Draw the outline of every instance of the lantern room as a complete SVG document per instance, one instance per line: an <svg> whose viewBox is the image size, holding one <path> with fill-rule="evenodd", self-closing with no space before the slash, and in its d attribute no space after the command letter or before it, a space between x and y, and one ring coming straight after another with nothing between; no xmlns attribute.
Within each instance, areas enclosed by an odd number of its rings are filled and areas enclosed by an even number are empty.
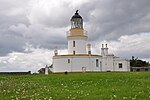
<svg viewBox="0 0 150 100"><path fill-rule="evenodd" d="M71 26L72 30L74 28L79 28L83 29L83 20L81 16L80 16L78 12L80 10L77 10L75 14L75 16L74 14L72 18L71 19Z"/></svg>

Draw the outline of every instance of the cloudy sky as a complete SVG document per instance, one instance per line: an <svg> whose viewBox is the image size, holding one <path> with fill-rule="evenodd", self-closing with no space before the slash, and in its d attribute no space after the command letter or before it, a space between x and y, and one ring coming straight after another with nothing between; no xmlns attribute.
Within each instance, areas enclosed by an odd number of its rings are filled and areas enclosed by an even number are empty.
<svg viewBox="0 0 150 100"><path fill-rule="evenodd" d="M67 53L67 46L66 33L70 27L70 19L74 14L77 9L79 8L80 14L83 18L84 22L84 28L88 33L88 43L92 43L93 53L98 54L100 53L100 48L102 43L107 43L109 48L109 52L121 57L130 59L132 55L150 62L150 5L150 0L0 0L0 71L29 71L36 72L40 68L46 65L51 65L54 47L58 45L59 51L62 54Z"/></svg>

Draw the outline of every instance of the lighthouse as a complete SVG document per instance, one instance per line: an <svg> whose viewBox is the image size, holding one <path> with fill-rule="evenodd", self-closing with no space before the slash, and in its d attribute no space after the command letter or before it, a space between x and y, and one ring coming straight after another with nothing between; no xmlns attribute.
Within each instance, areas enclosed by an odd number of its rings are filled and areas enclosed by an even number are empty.
<svg viewBox="0 0 150 100"><path fill-rule="evenodd" d="M78 9L72 17L71 20L71 29L67 32L68 48L68 54L75 54L73 55L78 54L84 54L88 53L86 51L87 37L88 39L86 32L83 27L83 20L81 16L79 15L78 11Z"/></svg>
<svg viewBox="0 0 150 100"><path fill-rule="evenodd" d="M68 53L63 55L59 54L57 48L55 48L54 53L52 64L52 72L89 72L93 72L112 71L130 71L130 65L129 60L122 58L117 57L112 54L109 54L108 49L108 45L106 44L102 44L101 53L102 54L93 54L92 51L91 47L91 43L89 43L89 41L87 45L87 41L88 38L87 33L84 29L83 24L83 19L80 15L78 10L76 10L75 14L72 16L70 22L71 22L71 26L68 32L66 37L68 42Z"/></svg>

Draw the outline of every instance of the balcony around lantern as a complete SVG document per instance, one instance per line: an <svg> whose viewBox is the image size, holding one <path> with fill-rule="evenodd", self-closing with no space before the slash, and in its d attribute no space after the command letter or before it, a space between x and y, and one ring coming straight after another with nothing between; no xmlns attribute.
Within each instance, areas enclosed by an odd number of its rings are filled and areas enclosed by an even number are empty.
<svg viewBox="0 0 150 100"><path fill-rule="evenodd" d="M86 31L82 29L79 29L75 28L77 29L72 29L68 31L67 32L67 37L72 36L87 36L87 31Z"/></svg>

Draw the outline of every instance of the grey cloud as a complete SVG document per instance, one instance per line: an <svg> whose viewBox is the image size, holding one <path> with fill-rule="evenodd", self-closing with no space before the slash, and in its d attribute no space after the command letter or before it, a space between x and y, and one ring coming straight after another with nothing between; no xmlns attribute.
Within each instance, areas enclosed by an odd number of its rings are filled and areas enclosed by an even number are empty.
<svg viewBox="0 0 150 100"><path fill-rule="evenodd" d="M109 1L102 1L95 3L95 10L94 8L90 15L94 17L90 19L90 22L88 26L88 29L90 33L93 33L93 30L95 30L94 36L89 34L91 36L90 40L97 40L98 38L101 40L106 39L110 40L111 38L112 40L116 39L121 36L127 34L125 35L135 34L143 32L148 32L150 31L148 26L150 25L148 22L150 21L149 17L150 9L149 11L150 7L149 8L150 1L148 0L126 0L122 1L118 0L113 0Z"/></svg>
<svg viewBox="0 0 150 100"><path fill-rule="evenodd" d="M4 38L3 36L3 40L1 43L1 41L0 39L1 44L0 42L0 56L3 56L10 52L15 51L21 51L19 52L23 51L22 45L24 45L24 42L23 44L22 39L17 38L17 39L9 37ZM7 40L4 40L5 39ZM14 39L15 39L15 40L14 41ZM18 42L19 41L21 42ZM4 43L3 44L3 42L4 42Z"/></svg>
<svg viewBox="0 0 150 100"><path fill-rule="evenodd" d="M117 40L120 36L125 35L137 34L143 32L149 32L150 20L150 6L149 8L150 0L121 0L123 1L117 0L98 0L88 1L80 4L79 6L77 5L72 6L71 1L58 1L53 0L56 2L49 1L43 0L45 1L31 0L28 1L24 0L12 0L11 2L8 0L0 0L0 19L1 17L0 24L0 55L4 55L12 51L18 51L23 52L23 48L27 42L28 43L32 44L34 47L39 46L42 48L46 48L50 49L57 45L61 46L61 48L66 48L67 46L66 33L69 29L70 25L70 19L74 13L76 9L79 8L81 16L83 17L85 29L88 31L89 41L94 41L111 40Z"/></svg>
<svg viewBox="0 0 150 100"><path fill-rule="evenodd" d="M67 30L64 31L63 27L64 28L70 24L70 22L65 20L68 19L70 17L67 10L67 6L66 5L62 5L62 8L64 9L57 8L57 12L59 13L56 13L55 9L50 9L53 10L50 14L45 13L45 16L42 12L38 11L40 9L32 7L32 3L34 6L34 2L35 4L39 1L33 0L32 0L33 2L28 1L28 2L25 0L22 1L14 0L10 2L9 0L4 0L0 1L0 11L0 48L0 55L3 56L13 51L18 51L23 52L23 48L27 42L28 43L32 44L35 47L40 45L40 47L48 48L50 49L54 47L54 45L63 45L60 47L65 48L66 48L66 42L65 38L66 32ZM37 23L32 23L32 21L30 19L31 16ZM40 15L40 19L36 17ZM44 11L45 10L44 8L40 11Z"/></svg>
<svg viewBox="0 0 150 100"><path fill-rule="evenodd" d="M89 38L89 42L92 42L92 46L94 44L93 52L100 52L100 45L96 46L98 44L103 42L100 41L106 40L110 46L110 50L114 51L115 55L130 58L132 55L136 57L145 58L149 59L149 41L149 35L147 36L140 35L140 33L147 32L147 34L150 34L150 5L150 0L86 0L59 0L10 0L1 0L0 3L0 56L4 56L0 58L0 66L7 66L5 67L1 67L1 70L9 70L13 71L18 69L18 71L23 70L27 70L30 68L34 70L44 66L45 64L50 63L51 58L49 58L49 54L51 56L54 54L50 53L56 45L62 50L67 48L66 30L67 32L70 27L70 19L74 14L76 9L79 9L80 14L83 18L84 22L85 30L87 30ZM35 51L26 50L26 44L31 44L35 50ZM137 33L137 36L132 35ZM19 57L15 60L14 57ZM12 58L14 61L10 62ZM134 39L136 41L130 41ZM65 51L59 51L62 53ZM15 65L17 67L11 67ZM122 36L125 38L121 38ZM127 36L127 40L126 37L123 36ZM47 57L44 59L42 58Z"/></svg>
<svg viewBox="0 0 150 100"><path fill-rule="evenodd" d="M30 49L31 52L26 53L14 52L10 53L6 56L4 57L0 57L0 71L28 71L37 72L41 67L45 67L46 63L47 65L51 64L50 61L51 61L50 58L53 54L49 50L40 48L35 48L31 46L27 45L26 45L25 49Z"/></svg>
<svg viewBox="0 0 150 100"><path fill-rule="evenodd" d="M126 58L131 59L132 56L137 57L141 59L149 58L150 56L149 51L141 52L135 51L137 52L129 52L123 51L125 52L120 52L116 53L116 55Z"/></svg>
<svg viewBox="0 0 150 100"><path fill-rule="evenodd" d="M71 7L67 2L61 1L51 1L53 2L47 1L44 5L44 6L42 5L44 1L40 1L37 3L33 4L33 5L30 10L30 12L28 16L28 18L31 24L42 24L47 26L50 27L58 28L63 27L67 27L70 23L69 21L71 16L69 16L72 11L73 11Z"/></svg>
<svg viewBox="0 0 150 100"><path fill-rule="evenodd" d="M23 47L24 47L26 43L30 43L31 44L35 47L40 46L41 48L45 48L54 49L52 48L56 45L61 45L61 48L67 47L66 46L65 34L63 33L59 33L61 32L56 30L58 29L46 29L45 27L41 26L33 26L31 25L27 27L26 25L22 24L18 24L17 26L13 25L8 28L8 30L6 30L1 33L0 34L0 55L3 56L13 51L23 52L24 51ZM52 31L55 30L57 31Z"/></svg>

